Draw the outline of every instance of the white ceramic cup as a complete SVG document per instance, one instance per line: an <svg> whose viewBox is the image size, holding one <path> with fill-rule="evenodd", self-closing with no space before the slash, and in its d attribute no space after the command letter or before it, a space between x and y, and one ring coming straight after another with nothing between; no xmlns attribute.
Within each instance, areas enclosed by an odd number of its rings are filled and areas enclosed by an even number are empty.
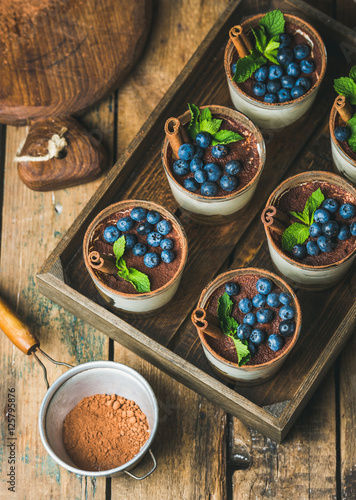
<svg viewBox="0 0 356 500"><path fill-rule="evenodd" d="M203 290L199 299L197 307L204 309L208 303L211 296L217 288L237 277L242 276L251 275L268 278L278 287L284 292L289 293L292 297L292 304L296 310L295 317L296 329L292 341L286 350L275 358L265 363L257 365L248 365L240 366L236 363L230 362L215 352L206 340L206 335L197 328L204 352L213 369L223 378L229 381L234 381L241 385L257 385L266 381L273 377L282 366L296 343L300 333L301 327L301 309L297 298L291 287L284 282L280 277L275 274L265 270L256 268L241 268L243 269L232 270L220 275L208 284Z"/></svg>
<svg viewBox="0 0 356 500"><path fill-rule="evenodd" d="M299 98L286 103L268 103L262 102L248 95L240 89L236 83L231 80L233 76L231 70L233 55L236 51L232 41L228 41L225 51L224 59L224 63L230 95L233 103L236 109L244 113L256 124L263 129L282 129L292 124L302 117L312 105L315 99L326 71L327 56L325 46L318 32L309 24L305 21L295 16L288 14L283 14L286 22L292 23L305 34L312 49L316 44L322 56L322 64L320 74L318 80L306 94ZM248 35L250 26L255 28L264 14L259 14L244 21L242 25ZM310 56L313 57L313 51Z"/></svg>
<svg viewBox="0 0 356 500"><path fill-rule="evenodd" d="M331 145L332 156L335 166L339 172L351 182L356 183L356 161L349 157L345 151L343 150L335 136L334 129L335 131L335 123L337 112L337 110L334 105L331 110L329 125Z"/></svg>

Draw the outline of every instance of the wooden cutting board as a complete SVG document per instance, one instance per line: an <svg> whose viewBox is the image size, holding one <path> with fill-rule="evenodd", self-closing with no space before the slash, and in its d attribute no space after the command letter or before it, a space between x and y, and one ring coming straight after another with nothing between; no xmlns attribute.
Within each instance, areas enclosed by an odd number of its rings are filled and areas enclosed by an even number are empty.
<svg viewBox="0 0 356 500"><path fill-rule="evenodd" d="M151 0L0 0L0 123L22 125L30 120L77 114L83 112L117 87L126 76L137 60L143 48L149 29L151 14Z"/></svg>

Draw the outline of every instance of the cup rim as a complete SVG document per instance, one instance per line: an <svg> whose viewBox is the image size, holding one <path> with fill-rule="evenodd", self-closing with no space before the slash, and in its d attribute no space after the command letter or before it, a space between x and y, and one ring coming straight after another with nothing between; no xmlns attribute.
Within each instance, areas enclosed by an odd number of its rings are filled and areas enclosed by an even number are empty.
<svg viewBox="0 0 356 500"><path fill-rule="evenodd" d="M337 140L334 132L335 128L335 123L337 111L336 107L333 105L331 109L329 121L329 128L331 140L333 144L337 149L340 154L345 158L352 167L356 168L356 160L353 160L344 150L340 145L338 140Z"/></svg>
<svg viewBox="0 0 356 500"><path fill-rule="evenodd" d="M296 181L293 187L297 185L313 182L325 182L340 187L351 194L352 194L356 200L356 189L342 177L333 173L325 171L310 171L300 173L286 179L276 187L270 195L266 203L265 208L270 205L274 206L272 202L273 198L279 199L286 190L285 188L290 188L289 183ZM267 239L277 253L289 263L299 268L314 270L319 270L331 268L342 264L352 258L356 252L356 246L350 254L336 262L324 265L314 266L295 261L284 252L275 242L271 235L271 229L263 223ZM276 193L281 190L281 193L277 198Z"/></svg>
<svg viewBox="0 0 356 500"><path fill-rule="evenodd" d="M131 199L120 201L112 204L100 211L92 221L86 230L83 241L83 255L86 268L94 282L97 280L106 292L123 298L141 300L139 299L150 298L164 292L181 276L187 261L188 253L188 242L185 230L181 222L169 210L154 202L147 200L136 200ZM177 270L170 280L161 287L151 292L134 294L127 293L112 289L96 276L92 268L89 263L88 254L90 238L99 222L106 217L122 208L130 207L131 206L142 206L151 210L157 211L172 223L178 233L180 239L182 250L182 254L181 261Z"/></svg>
<svg viewBox="0 0 356 500"><path fill-rule="evenodd" d="M246 365L240 366L236 363L227 360L211 348L206 339L206 335L197 329L199 337L203 345L214 358L226 365L246 372L257 371L271 365L277 361L288 355L297 342L300 334L302 318L301 309L298 299L292 288L279 276L267 270L253 267L247 267L230 270L220 274L208 283L201 293L197 307L203 307L202 302L205 306L211 295L220 284L214 288L208 294L208 289L216 285L216 282L221 280L223 276L228 281L230 277L233 277L247 275L256 275L272 279L274 283L284 291L287 291L292 297L296 312L296 329L292 341L284 352L272 359L264 363L253 365Z"/></svg>
<svg viewBox="0 0 356 500"><path fill-rule="evenodd" d="M165 136L163 142L161 154L162 162L165 172L169 179L173 181L177 187L181 189L185 194L199 201L208 203L213 202L224 202L239 196L250 189L258 180L264 167L266 159L266 149L264 140L260 129L245 114L227 107L219 105L205 105L203 106L199 106L200 111L208 107L213 115L225 116L234 119L239 123L241 123L241 117L246 120L250 126L258 144L262 150L260 155L259 153L259 162L258 169L255 175L242 189L223 196L208 197L189 191L176 180L173 175L170 168L167 156L168 147L170 146L168 138ZM178 119L184 126L189 120L190 112L188 110L178 117Z"/></svg>
<svg viewBox="0 0 356 500"><path fill-rule="evenodd" d="M327 62L327 54L325 45L320 35L315 28L302 18L284 12L283 14L287 22L293 22L307 28L311 32L314 39L320 47L321 53L321 67L320 76L311 88L302 96L296 99L282 103L268 103L258 100L242 91L232 79L231 68L231 55L234 48L232 41L229 39L226 46L224 54L224 64L225 72L230 83L236 91L242 95L247 101L251 101L251 104L260 106L269 109L278 109L284 107L293 107L297 105L319 89L321 83L325 75ZM252 23L255 23L261 19L265 14L258 14L248 18L241 24L244 28Z"/></svg>

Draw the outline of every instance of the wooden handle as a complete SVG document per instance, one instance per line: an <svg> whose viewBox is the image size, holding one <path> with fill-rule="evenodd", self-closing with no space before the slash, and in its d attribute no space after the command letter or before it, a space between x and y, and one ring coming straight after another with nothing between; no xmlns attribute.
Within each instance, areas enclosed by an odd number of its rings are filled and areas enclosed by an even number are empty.
<svg viewBox="0 0 356 500"><path fill-rule="evenodd" d="M27 355L31 354L40 344L38 340L33 333L31 333L28 327L20 320L16 314L0 296L0 328L11 341L14 345Z"/></svg>

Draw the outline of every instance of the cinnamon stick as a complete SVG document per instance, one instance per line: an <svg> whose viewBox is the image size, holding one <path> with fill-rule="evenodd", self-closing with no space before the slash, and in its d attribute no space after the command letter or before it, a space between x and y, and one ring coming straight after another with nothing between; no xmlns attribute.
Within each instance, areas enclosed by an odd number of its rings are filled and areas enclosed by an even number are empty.
<svg viewBox="0 0 356 500"><path fill-rule="evenodd" d="M115 263L111 258L107 256L103 256L97 251L94 251L90 252L88 257L89 259L89 263L93 269L95 269L106 274L115 274L117 273L117 269Z"/></svg>
<svg viewBox="0 0 356 500"><path fill-rule="evenodd" d="M334 101L334 105L339 114L341 118L344 122L348 122L352 117L353 116L353 112L351 106L344 96L339 95Z"/></svg>
<svg viewBox="0 0 356 500"><path fill-rule="evenodd" d="M229 36L235 47L240 58L242 58L248 55L252 49L252 45L245 34L241 25L236 25L231 28L229 32Z"/></svg>
<svg viewBox="0 0 356 500"><path fill-rule="evenodd" d="M204 333L216 339L223 339L225 336L221 329L218 325L219 325L218 319L209 312L204 309L200 308L196 308L193 312L191 317L193 323L199 331L200 333Z"/></svg>
<svg viewBox="0 0 356 500"><path fill-rule="evenodd" d="M276 232L281 235L282 235L284 231L290 224L290 220L288 216L273 206L267 206L263 211L261 217L263 224Z"/></svg>
<svg viewBox="0 0 356 500"><path fill-rule="evenodd" d="M166 121L164 129L167 137L170 143L172 149L175 156L178 157L178 152L179 148L185 141L183 135L185 131L180 122L177 118L171 117Z"/></svg>

